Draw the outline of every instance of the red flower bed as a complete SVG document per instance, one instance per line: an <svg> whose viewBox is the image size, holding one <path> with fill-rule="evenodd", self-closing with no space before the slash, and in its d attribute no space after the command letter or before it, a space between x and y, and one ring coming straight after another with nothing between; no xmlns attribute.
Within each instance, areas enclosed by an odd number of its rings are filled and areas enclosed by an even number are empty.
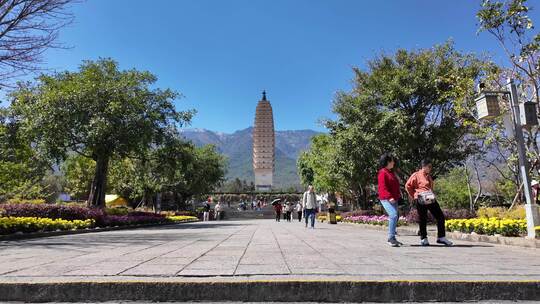
<svg viewBox="0 0 540 304"><path fill-rule="evenodd" d="M169 222L166 216L149 212L135 211L131 212L126 215L107 215L103 210L78 206L70 205L42 204L2 204L0 207L0 215L7 217L31 217L57 219L72 220L79 220L94 219L96 227L122 226L138 224L155 224Z"/></svg>

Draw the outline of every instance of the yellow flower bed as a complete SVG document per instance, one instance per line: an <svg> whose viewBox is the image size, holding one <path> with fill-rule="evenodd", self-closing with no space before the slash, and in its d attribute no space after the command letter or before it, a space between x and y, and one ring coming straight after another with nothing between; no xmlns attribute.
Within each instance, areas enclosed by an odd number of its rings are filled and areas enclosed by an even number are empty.
<svg viewBox="0 0 540 304"><path fill-rule="evenodd" d="M317 216L317 220L320 222L324 222L327 221L327 216L326 214L322 214ZM342 220L342 216L340 215L336 215L336 220L337 222L341 222Z"/></svg>
<svg viewBox="0 0 540 304"><path fill-rule="evenodd" d="M69 230L89 228L94 225L94 220L90 219L84 220L69 220L45 218L27 217L0 217L0 234L9 234L19 232L29 233L30 232L52 231L61 230Z"/></svg>
<svg viewBox="0 0 540 304"><path fill-rule="evenodd" d="M168 219L175 222L195 221L199 219L198 218L194 216L168 216L167 219Z"/></svg>
<svg viewBox="0 0 540 304"><path fill-rule="evenodd" d="M473 219L452 219L446 221L446 229L450 231L457 231L466 233L470 233L474 232L479 234L492 235L499 234L505 236L518 236L526 234L527 228L526 220L505 219L495 218L475 218Z"/></svg>

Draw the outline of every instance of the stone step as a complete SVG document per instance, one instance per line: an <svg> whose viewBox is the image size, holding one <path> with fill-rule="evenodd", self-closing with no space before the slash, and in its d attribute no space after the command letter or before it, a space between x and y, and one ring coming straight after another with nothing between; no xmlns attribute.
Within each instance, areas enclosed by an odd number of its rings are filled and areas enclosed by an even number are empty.
<svg viewBox="0 0 540 304"><path fill-rule="evenodd" d="M230 280L218 279L182 281L157 279L146 280L142 279L129 281L90 281L54 282L37 282L30 283L22 282L0 283L0 301L43 302L86 302L129 301L166 302L196 301L283 302L423 302L439 301L443 302L482 301L523 300L528 301L540 301L540 281L383 281L371 280L367 281L345 280L275 280L264 278L256 280Z"/></svg>

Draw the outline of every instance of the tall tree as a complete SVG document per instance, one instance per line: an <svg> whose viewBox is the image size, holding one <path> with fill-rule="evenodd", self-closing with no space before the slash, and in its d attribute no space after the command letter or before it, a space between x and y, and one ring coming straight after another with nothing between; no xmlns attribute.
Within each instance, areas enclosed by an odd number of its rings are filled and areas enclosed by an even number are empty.
<svg viewBox="0 0 540 304"><path fill-rule="evenodd" d="M0 202L14 197L28 199L41 198L46 195L46 188L43 184L43 180L50 169L50 163L41 157L33 148L30 138L22 132L20 122L13 117L9 110L0 108Z"/></svg>
<svg viewBox="0 0 540 304"><path fill-rule="evenodd" d="M473 146L465 140L469 130L464 120L456 111L455 107L461 100L470 96L474 88L474 84L482 75L484 63L472 55L460 54L450 42L430 49L415 51L398 50L394 55L381 55L368 63L368 72L356 68L353 92L338 94L334 106L334 112L338 115L338 119L327 123L332 135L354 131L356 138L360 138L359 145L367 145L377 156L386 151L394 152L400 160L399 166L404 174L411 174L419 165L421 159L430 157L435 163L435 175L447 171L452 167L463 162L470 153ZM342 152L355 151L355 146Z"/></svg>
<svg viewBox="0 0 540 304"><path fill-rule="evenodd" d="M173 102L179 94L169 89L155 89L151 87L156 81L156 77L149 72L130 70L120 71L116 62L110 59L100 59L96 61L84 61L77 72L65 72L39 76L37 85L22 83L12 95L12 106L16 114L20 117L28 131L32 133L38 150L44 155L57 160L65 159L68 152L72 151L92 159L97 162L88 201L89 206L103 207L110 159L114 157L124 158L130 156L144 155L145 151L153 144L160 144L166 136L179 125L189 122L192 116L192 111L180 112L175 109Z"/></svg>
<svg viewBox="0 0 540 304"><path fill-rule="evenodd" d="M195 195L210 193L224 181L227 165L227 161L224 156L217 152L216 147L212 145L208 145L198 148L194 148L194 157L193 162L189 163L184 173L184 177L178 185L171 190L179 196L179 202L182 204Z"/></svg>
<svg viewBox="0 0 540 304"><path fill-rule="evenodd" d="M91 187L96 164L94 160L78 154L71 154L63 163L61 167L65 182L65 191L71 195L75 199L80 200L88 198Z"/></svg>
<svg viewBox="0 0 540 304"><path fill-rule="evenodd" d="M458 107L464 99L470 98L473 94L475 82L484 75L487 63L473 55L463 54L455 50L451 42L428 49L411 51L399 50L393 55L383 54L368 62L368 70L354 69L353 89L349 92L339 92L334 100L333 110L338 119L325 121L330 134L314 140L310 151L302 156L299 168L308 173L312 170L314 181L322 180L331 181L329 189L339 189L357 202L363 202L365 208L370 197L371 187L375 182L378 157L385 152L392 152L398 157L400 173L403 178L417 169L422 158L431 158L434 162L436 175L447 172L451 168L464 162L469 155L476 150L476 144L467 137L470 131L469 119ZM310 177L300 171L301 176Z"/></svg>
<svg viewBox="0 0 540 304"><path fill-rule="evenodd" d="M42 59L42 53L48 48L62 46L57 41L59 30L63 27L71 22L73 18L72 14L68 11L70 3L77 2L74 0L5 0L0 2L0 86L5 86L10 84L10 79L38 69Z"/></svg>
<svg viewBox="0 0 540 304"><path fill-rule="evenodd" d="M494 73L494 77L485 81L489 89L499 90L504 88L508 77L512 77L518 86L520 101L532 101L540 105L540 34L535 27L530 13L532 9L527 0L483 0L477 15L479 23L479 33L488 33L497 41L501 49L506 55L510 64L510 68ZM509 185L513 183L515 191L519 193L522 189L518 171L516 142L506 133L502 119L491 122L476 122L477 138L484 142L484 156L482 161L499 173L499 184ZM531 168L534 176L540 169L540 145L539 141L540 129L535 127L525 129L526 145ZM501 103L505 114L508 113L508 101ZM518 195L517 199L521 200L522 196ZM488 157L495 153L495 157Z"/></svg>

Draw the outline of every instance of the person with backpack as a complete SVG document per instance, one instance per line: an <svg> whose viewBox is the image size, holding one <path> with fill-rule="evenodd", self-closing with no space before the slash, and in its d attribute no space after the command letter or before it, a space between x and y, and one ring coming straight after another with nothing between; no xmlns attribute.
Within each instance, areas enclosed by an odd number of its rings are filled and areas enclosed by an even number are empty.
<svg viewBox="0 0 540 304"><path fill-rule="evenodd" d="M210 219L210 211L211 207L210 206L211 198L207 198L209 199L204 203L203 208L203 221L209 221Z"/></svg>
<svg viewBox="0 0 540 304"><path fill-rule="evenodd" d="M318 206L317 203L317 199L312 185L309 185L307 190L303 195L302 205L304 210L305 224L306 229L308 226L308 219L310 222L310 229L314 229L316 215Z"/></svg>
<svg viewBox="0 0 540 304"><path fill-rule="evenodd" d="M428 158L421 161L421 169L412 174L405 185L406 190L409 196L409 201L415 202L418 211L419 219L419 232L421 240L420 244L423 246L429 246L429 242L427 236L427 224L428 216L427 212L429 211L437 221L437 235L438 233L437 243L447 246L451 246L454 244L445 237L445 216L436 199L433 189L434 184L431 176L432 166L432 162Z"/></svg>
<svg viewBox="0 0 540 304"><path fill-rule="evenodd" d="M387 243L393 247L398 247L403 244L396 239L396 230L399 218L398 203L401 198L400 185L399 180L394 171L393 171L396 163L396 159L392 154L386 153L381 156L379 163L380 171L379 169L377 178L378 182L378 197L389 218L388 233L388 238Z"/></svg>

